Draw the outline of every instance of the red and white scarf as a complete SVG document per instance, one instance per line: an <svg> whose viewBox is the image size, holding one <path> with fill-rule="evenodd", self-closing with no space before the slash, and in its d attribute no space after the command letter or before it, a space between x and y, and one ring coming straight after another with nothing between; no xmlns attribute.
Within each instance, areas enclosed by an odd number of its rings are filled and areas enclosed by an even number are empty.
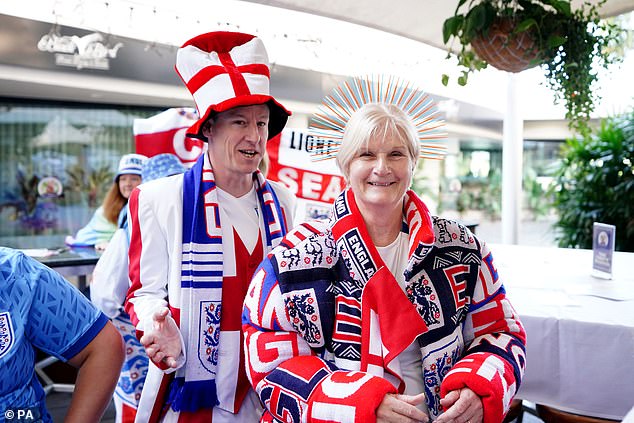
<svg viewBox="0 0 634 423"><path fill-rule="evenodd" d="M428 330L425 322L399 286L397 281L383 261L368 232L351 190L346 190L339 196L334 205L335 219L332 229L333 235L352 277L360 281L364 286L361 298L361 333L362 343L360 369L385 378L384 369L390 369L389 363L406 348L414 342L417 337ZM408 268L412 265L411 257L421 257L433 242L434 236L430 217L426 207L413 192L407 191L404 204L404 213L409 229L409 253L410 261ZM402 322L408 322L405 326Z"/></svg>

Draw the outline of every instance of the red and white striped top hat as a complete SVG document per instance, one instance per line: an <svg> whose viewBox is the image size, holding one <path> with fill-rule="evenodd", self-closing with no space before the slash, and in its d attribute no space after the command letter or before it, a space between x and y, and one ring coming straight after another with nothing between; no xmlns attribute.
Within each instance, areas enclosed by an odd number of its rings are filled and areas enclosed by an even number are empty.
<svg viewBox="0 0 634 423"><path fill-rule="evenodd" d="M186 135L208 141L201 133L202 124L216 113L222 112L235 107L262 104L267 104L270 110L269 131L269 139L280 133L286 124L290 112L269 94L269 83L270 75L267 52L262 41L253 35L235 32L210 32L193 38L187 42L178 50L175 69L194 98L200 119L189 128Z"/></svg>

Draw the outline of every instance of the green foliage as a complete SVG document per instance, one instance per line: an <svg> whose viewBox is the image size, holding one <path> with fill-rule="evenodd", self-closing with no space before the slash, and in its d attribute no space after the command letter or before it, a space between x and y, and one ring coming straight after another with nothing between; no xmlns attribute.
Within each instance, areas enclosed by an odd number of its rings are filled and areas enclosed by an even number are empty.
<svg viewBox="0 0 634 423"><path fill-rule="evenodd" d="M596 94L591 89L597 78L597 74L593 69L593 64L606 68L612 63L619 62L623 58L616 54L613 45L621 42L622 31L616 25L600 20L596 5L574 11L571 19L560 21L553 18L553 28L559 27L562 34L566 34L562 44L552 46L548 44L544 46L545 55L548 59L542 65L549 86L554 93L556 102L564 101L566 108L566 117L569 121L572 129L583 135L587 135L589 129L587 124L590 114L594 109L594 104L598 99Z"/></svg>
<svg viewBox="0 0 634 423"><path fill-rule="evenodd" d="M33 214L37 207L38 193L37 188L40 178L34 173L32 164L28 164L18 163L16 175L17 189L12 192L4 193L0 207L0 211L7 209L12 210L11 219L16 220L23 216L29 216Z"/></svg>
<svg viewBox="0 0 634 423"><path fill-rule="evenodd" d="M87 174L86 170L79 164L67 169L69 180L67 190L80 193L86 193L89 208L95 208L101 203L112 183L114 175L110 170L109 166L105 166L91 171Z"/></svg>
<svg viewBox="0 0 634 423"><path fill-rule="evenodd" d="M556 183L554 189L555 206L558 210L559 218L555 225L558 230L557 239L560 247L592 248L592 231L593 221L616 225L616 236L615 245L617 250L634 252L634 110L627 115L605 119L594 133L588 134L582 139L572 139L567 141L562 150L562 162L556 174Z"/></svg>
<svg viewBox="0 0 634 423"><path fill-rule="evenodd" d="M55 226L56 222L56 206L51 202L40 197L38 193L38 185L41 180L39 176L35 173L31 163L25 164L18 162L16 176L17 187L6 189L0 196L0 213L6 210L10 211L7 215L10 221L18 221L23 228L29 233L34 235L43 233Z"/></svg>
<svg viewBox="0 0 634 423"><path fill-rule="evenodd" d="M425 161L421 159L414 170L412 181L411 189L419 195L423 195L428 196L435 200L439 199L438 198L438 192L430 187L429 179L426 175L425 170L423 169Z"/></svg>
<svg viewBox="0 0 634 423"><path fill-rule="evenodd" d="M495 220L499 219L501 215L501 201L502 179L501 171L498 169L492 169L486 179L469 177L461 178L462 188L456 201L456 209L461 213L470 210L478 210L484 212L490 219Z"/></svg>
<svg viewBox="0 0 634 423"><path fill-rule="evenodd" d="M460 13L461 8L468 0L460 0L453 16L443 23L443 40L446 45L453 37L459 44L458 50L449 49L448 58L454 53L462 70L457 82L465 86L471 73L486 68L488 63L471 51L470 44L474 38L487 35L492 24L498 19L511 18L516 25L512 35L530 31L537 50L536 64L540 64L544 70L548 85L554 93L556 102L563 101L566 107L566 115L571 129L585 136L589 133L588 120L597 99L591 88L597 77L595 66L607 68L610 64L619 62L622 58L617 49L624 41L625 31L616 24L600 20L598 10L607 0L603 0L596 5L586 4L572 12L570 1L566 0L469 0L466 13ZM442 82L447 86L449 79L448 75L442 75Z"/></svg>
<svg viewBox="0 0 634 423"><path fill-rule="evenodd" d="M37 204L38 194L37 188L40 178L34 173L32 165L23 166L20 164L17 171L16 180L18 184L20 195L24 201L26 206L26 213L31 214L35 209Z"/></svg>
<svg viewBox="0 0 634 423"><path fill-rule="evenodd" d="M522 181L524 195L526 200L526 207L531 212L533 220L537 220L539 218L547 215L551 208L551 205L547 191L538 180L536 171L531 168L527 168L524 173L523 182Z"/></svg>

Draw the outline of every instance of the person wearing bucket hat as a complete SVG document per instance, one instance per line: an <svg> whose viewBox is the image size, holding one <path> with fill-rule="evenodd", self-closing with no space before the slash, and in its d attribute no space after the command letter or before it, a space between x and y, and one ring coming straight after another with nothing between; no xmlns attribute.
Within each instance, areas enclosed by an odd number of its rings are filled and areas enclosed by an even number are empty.
<svg viewBox="0 0 634 423"><path fill-rule="evenodd" d="M104 251L118 227L123 227L127 225L127 201L133 189L141 183L141 176L143 167L147 159L146 155L134 154L122 155L112 184L105 197L101 206L96 210L88 224L77 232L75 236L66 236L65 243L72 247L84 247L93 246L100 251Z"/></svg>
<svg viewBox="0 0 634 423"><path fill-rule="evenodd" d="M167 153L163 153L151 157L148 160L142 171L142 179L143 183L149 182L156 179L179 174L184 173L187 169L182 163L178 157L173 154Z"/></svg>
<svg viewBox="0 0 634 423"><path fill-rule="evenodd" d="M200 117L188 130L188 135L207 141L207 150L185 174L145 183L135 190L130 199L131 239L129 256L131 285L125 306L151 360L137 413L137 421L186 421L241 422L258 421L262 413L260 401L250 386L245 370L241 321L242 303L253 272L264 256L280 243L293 221L295 201L293 194L281 184L266 180L258 168L264 157L267 141L282 131L290 113L269 94L269 71L267 54L261 39L252 35L234 32L212 32L200 35L186 42L177 52L176 70L193 97Z"/></svg>
<svg viewBox="0 0 634 423"><path fill-rule="evenodd" d="M125 344L125 358L113 397L115 408L115 422L132 422L135 418L148 367L148 358L143 347L135 336L136 330L129 317L123 310L123 304L130 285L128 273L129 227L119 229L112 239L109 247L100 258L93 272L93 277L90 286L90 300L110 318L123 337ZM141 174L143 183L185 172L187 169L174 154L165 153L153 156L147 160L142 167Z"/></svg>

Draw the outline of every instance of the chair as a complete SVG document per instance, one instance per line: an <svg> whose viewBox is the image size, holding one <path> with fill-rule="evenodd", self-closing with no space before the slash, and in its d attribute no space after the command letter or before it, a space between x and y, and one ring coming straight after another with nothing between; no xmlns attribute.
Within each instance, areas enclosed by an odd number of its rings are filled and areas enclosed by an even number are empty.
<svg viewBox="0 0 634 423"><path fill-rule="evenodd" d="M72 393L75 387L74 383L78 373L77 369L67 363L61 362L54 356L48 356L42 352L38 351L36 357L46 357L36 361L34 368L35 372L40 378L44 392L48 395L51 392L61 392Z"/></svg>
<svg viewBox="0 0 634 423"><path fill-rule="evenodd" d="M522 423L524 410L523 408L523 404L521 399L513 399L510 406L510 409L502 423L509 423L514 421L517 423Z"/></svg>
<svg viewBox="0 0 634 423"><path fill-rule="evenodd" d="M618 420L611 420L592 417L579 415L562 411L545 405L537 404L536 406L537 416L546 423L603 423L618 422Z"/></svg>

